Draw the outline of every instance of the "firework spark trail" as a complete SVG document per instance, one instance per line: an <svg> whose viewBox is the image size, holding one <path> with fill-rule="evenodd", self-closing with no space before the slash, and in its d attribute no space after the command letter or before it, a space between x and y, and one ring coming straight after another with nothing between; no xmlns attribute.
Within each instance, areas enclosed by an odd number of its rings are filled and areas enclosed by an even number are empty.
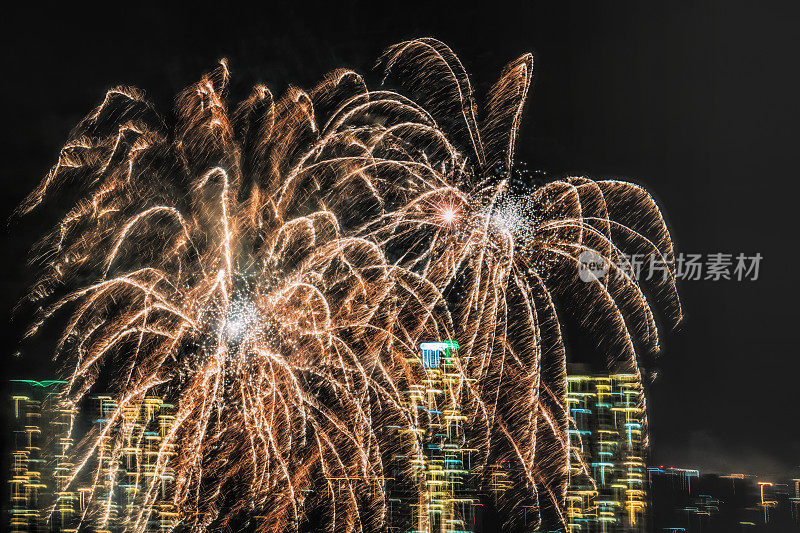
<svg viewBox="0 0 800 533"><path fill-rule="evenodd" d="M576 283L578 254L589 249L610 260L630 248L672 256L672 245L659 210L645 191L629 183L571 178L520 192L512 187L513 153L534 66L530 54L510 63L487 96L483 121L466 70L449 48L434 39L419 39L392 46L380 60L388 90L369 91L359 74L340 69L309 92L292 88L278 101L261 85L235 109L228 107L226 63L178 96L174 124L162 119L139 91L123 87L110 91L100 106L78 125L52 170L19 210L28 214L67 182L75 182L72 207L38 249L43 271L30 297L42 309L29 334L59 311L68 317L55 355L71 365L68 401L75 406L99 386L122 399L101 433L90 433L77 448L72 485L90 468L88 458L111 439L111 452L131 443L132 434L124 429L124 409L157 390L178 406L174 421L158 452L155 474L138 496L138 511L126 517L129 529L144 530L160 497L172 501L185 525L199 529L246 523L268 532L297 528L308 512L320 512L331 531L371 531L385 520L384 462L399 444L387 441L381 429L389 423L414 430L421 422L403 399L402 389L425 378L409 361L425 338L457 338L468 358L462 368L473 445L485 470L496 462L513 465L514 487L501 500L510 522L547 508L557 512L565 492L568 416L565 406L565 352L555 302L562 299L581 310L583 324L637 373L637 345L658 349L654 316L637 280L625 275ZM655 288L675 319L681 315L670 277ZM109 513L100 490L91 492L84 519ZM171 490L161 495L158 480L168 471L175 475ZM419 442L407 453L422 455Z"/></svg>

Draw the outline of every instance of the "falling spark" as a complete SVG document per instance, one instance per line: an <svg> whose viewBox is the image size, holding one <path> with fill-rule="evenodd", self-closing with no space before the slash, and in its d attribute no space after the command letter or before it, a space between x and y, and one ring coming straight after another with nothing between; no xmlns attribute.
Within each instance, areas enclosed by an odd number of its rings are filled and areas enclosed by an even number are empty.
<svg viewBox="0 0 800 533"><path fill-rule="evenodd" d="M381 59L385 83L397 90L369 90L358 73L337 69L309 92L292 87L277 101L263 85L237 106L230 102L226 62L178 95L174 122L160 115L137 89L117 87L77 126L52 169L19 210L27 214L55 195L72 206L37 249L41 273L30 300L42 309L29 334L58 313L66 323L54 355L70 367L68 401L76 406L101 388L118 401L104 428L92 431L72 450L74 469L65 480L65 491L105 473L90 460L102 448L115 453L128 445L124 412L149 394L159 393L176 406L175 419L159 446L156 468L123 518L127 529L142 531L157 513L157 501L171 501L185 527L214 530L250 526L266 531L296 530L310 515L335 532L380 530L386 515L384 461L395 454L422 455L420 441L404 450L381 430L390 424L413 433L421 422L401 391L424 379L417 346L426 339L457 339L467 357L461 371L478 474L490 478L492 464L509 464L509 490L495 496L509 523L535 528L543 510L558 513L565 496L569 419L565 404L565 351L556 302L564 302L611 355L638 374L637 350L659 348L653 311L637 280L624 275L584 283L577 278L578 255L589 249L610 260L631 249L672 258L671 240L656 204L643 189L623 181L568 178L521 190L513 188L514 150L534 66L529 53L509 64L484 99L480 115L468 75L452 50L432 38L393 45ZM108 517L109 501L97 487L85 493L84 521ZM676 319L680 314L672 278L652 290Z"/></svg>

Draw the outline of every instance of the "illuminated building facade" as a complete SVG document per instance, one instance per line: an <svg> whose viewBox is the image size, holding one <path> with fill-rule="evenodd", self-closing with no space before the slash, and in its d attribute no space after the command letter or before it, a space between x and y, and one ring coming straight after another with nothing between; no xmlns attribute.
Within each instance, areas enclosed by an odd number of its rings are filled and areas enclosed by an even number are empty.
<svg viewBox="0 0 800 533"><path fill-rule="evenodd" d="M459 358L457 341L421 343L421 358L410 358L409 363L425 377L416 384L411 384L405 392L405 401L417 418L416 429L401 428L396 426L390 428L402 442L391 460L389 468L390 478L387 483L389 511L389 531L395 533L472 533L476 531L476 508L479 504L470 469L470 450L466 444L465 425L467 418L461 410L466 393L465 380L459 370L462 362Z"/></svg>
<svg viewBox="0 0 800 533"><path fill-rule="evenodd" d="M177 450L163 448L162 443L174 420L174 407L156 396L148 396L139 401L132 402L122 412L122 420L112 422L109 417L117 408L117 402L110 396L98 396L93 398L93 422L97 431L105 434L95 453L93 469L100 472L97 482L82 489L85 493L81 499L81 512L89 506L88 512L99 531L114 531L131 527L142 511L144 501L149 498L157 501L154 514L144 518L146 531L152 532L171 531L177 518L177 512L168 500L173 477L169 465ZM157 472L159 462L168 466Z"/></svg>
<svg viewBox="0 0 800 533"><path fill-rule="evenodd" d="M567 401L572 421L570 431L570 480L566 504L569 533L600 532L644 532L646 528L647 493L643 438L643 392L640 380L633 374L616 374L600 376L570 374L567 379L568 383Z"/></svg>
<svg viewBox="0 0 800 533"><path fill-rule="evenodd" d="M172 476L168 465L176 450L162 448L161 444L173 421L174 407L154 395L133 403L123 412L123 419L111 423L107 416L116 405L109 396L93 397L86 413L81 413L61 402L63 381L45 381L15 380L11 382L12 396L12 459L9 483L10 487L9 530L13 532L76 532L81 521L81 532L87 528L98 533L122 531L130 525L129 518L138 516L144 498L155 498L155 516L145 517L145 531L158 532L172 530L178 517L168 500ZM75 466L72 462L73 432L80 429L86 415L91 415L91 430L108 433L87 462L82 475L70 484L69 479ZM157 474L156 465L159 460L168 467ZM100 472L95 481L94 474Z"/></svg>
<svg viewBox="0 0 800 533"><path fill-rule="evenodd" d="M61 405L59 401L64 381L11 380L12 404L12 459L9 483L10 491L9 527L11 532L56 531L67 531L74 517L74 494L64 491L65 473L72 466L68 461L68 452L72 444L69 434L76 412Z"/></svg>

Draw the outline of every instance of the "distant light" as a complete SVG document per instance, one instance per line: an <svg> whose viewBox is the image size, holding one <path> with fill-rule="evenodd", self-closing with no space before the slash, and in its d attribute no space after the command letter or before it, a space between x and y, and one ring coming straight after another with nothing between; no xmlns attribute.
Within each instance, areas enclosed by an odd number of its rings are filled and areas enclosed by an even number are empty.
<svg viewBox="0 0 800 533"><path fill-rule="evenodd" d="M446 341L442 342L441 341L437 342L422 342L419 347L423 350L443 350L448 348L453 349L459 349L459 344L455 341Z"/></svg>

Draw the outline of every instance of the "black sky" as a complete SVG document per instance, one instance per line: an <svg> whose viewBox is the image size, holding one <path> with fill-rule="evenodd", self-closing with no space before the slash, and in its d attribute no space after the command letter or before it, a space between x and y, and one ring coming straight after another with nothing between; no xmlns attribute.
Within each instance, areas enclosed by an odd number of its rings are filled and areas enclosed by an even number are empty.
<svg viewBox="0 0 800 533"><path fill-rule="evenodd" d="M175 94L227 56L237 91L262 81L278 94L290 83L308 88L331 69L344 66L367 72L384 47L407 38L432 35L449 44L461 58L479 90L493 82L504 64L527 50L536 53L536 72L518 153L530 168L561 174L627 178L648 187L663 207L679 251L695 253L762 253L761 279L754 282L683 282L680 288L687 319L675 331L665 332L663 355L650 367L658 369L658 379L650 389L650 419L655 462L721 470L783 475L800 464L800 426L798 422L798 272L797 205L799 98L800 4L793 2L760 3L736 0L688 3L625 1L572 3L526 2L440 3L433 7L402 2L330 2L322 9L309 2L251 9L197 1L184 8L146 8L120 1L90 12L66 3L54 12L37 3L3 9L2 139L2 213L4 220L47 171L74 124L98 103L108 88L122 83L140 87L166 113ZM3 230L1 324L8 324L10 308L24 293L27 280L26 251L43 229L40 219L13 221ZM3 368L8 377L48 377L47 354L35 346L14 357L23 325L17 321L3 328Z"/></svg>

